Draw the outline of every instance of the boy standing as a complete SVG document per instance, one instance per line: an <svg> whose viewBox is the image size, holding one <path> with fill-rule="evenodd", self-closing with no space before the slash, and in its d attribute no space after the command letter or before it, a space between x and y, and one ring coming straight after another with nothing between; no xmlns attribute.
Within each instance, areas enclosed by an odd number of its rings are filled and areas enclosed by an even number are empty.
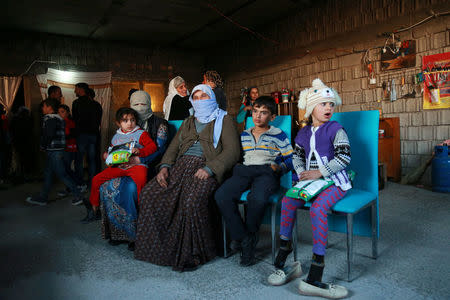
<svg viewBox="0 0 450 300"><path fill-rule="evenodd" d="M241 266L251 266L255 261L254 252L257 242L257 234L263 218L266 206L270 203L269 198L279 187L280 176L293 168L292 161L293 150L288 138L284 132L278 128L269 125L270 121L274 120L276 116L276 103L270 96L261 96L255 100L252 110L252 118L255 126L244 131L241 135L241 143L244 154L244 164L238 164L234 167L232 177L225 181L215 194L215 199L228 227L232 240L232 250L242 249ZM251 190L247 198L247 215L243 223L238 208L238 202L242 193L250 188Z"/></svg>
<svg viewBox="0 0 450 300"><path fill-rule="evenodd" d="M29 203L43 206L47 204L49 192L53 182L53 176L55 173L62 182L68 187L71 193L75 196L71 203L74 205L80 205L83 201L81 194L75 183L66 172L64 162L64 150L66 145L65 138L65 127L64 120L57 114L59 103L57 99L49 98L43 101L42 110L44 116L43 121L40 149L47 152L46 166L44 173L44 184L40 193L38 196L29 197L25 200Z"/></svg>

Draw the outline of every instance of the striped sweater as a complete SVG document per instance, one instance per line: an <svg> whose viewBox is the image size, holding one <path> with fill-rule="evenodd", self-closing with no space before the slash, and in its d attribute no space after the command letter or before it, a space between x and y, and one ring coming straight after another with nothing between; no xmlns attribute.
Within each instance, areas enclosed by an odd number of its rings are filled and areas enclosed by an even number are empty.
<svg viewBox="0 0 450 300"><path fill-rule="evenodd" d="M283 174L293 169L292 159L293 155L293 149L287 136L281 129L271 126L268 131L264 132L259 138L257 144L254 137L252 134L253 127L246 130L241 134L241 144L244 154L244 165L263 165L278 164L282 169Z"/></svg>

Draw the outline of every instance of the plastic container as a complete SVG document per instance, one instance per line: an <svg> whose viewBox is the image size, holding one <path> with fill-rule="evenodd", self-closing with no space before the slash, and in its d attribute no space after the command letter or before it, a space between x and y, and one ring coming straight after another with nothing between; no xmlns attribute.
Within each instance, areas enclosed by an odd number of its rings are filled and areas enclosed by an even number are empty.
<svg viewBox="0 0 450 300"><path fill-rule="evenodd" d="M432 161L432 188L433 192L450 193L450 163L449 148L446 144L442 146L435 146L435 155Z"/></svg>

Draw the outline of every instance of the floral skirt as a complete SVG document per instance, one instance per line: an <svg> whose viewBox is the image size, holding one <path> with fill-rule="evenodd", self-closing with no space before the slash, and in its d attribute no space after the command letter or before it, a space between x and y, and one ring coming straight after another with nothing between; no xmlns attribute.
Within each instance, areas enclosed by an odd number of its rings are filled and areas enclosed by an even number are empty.
<svg viewBox="0 0 450 300"><path fill-rule="evenodd" d="M102 219L101 223L102 229L102 235L104 239L133 242L136 237L137 207L137 191L136 186L132 179L128 177L119 177L106 182L100 187L100 207Z"/></svg>
<svg viewBox="0 0 450 300"><path fill-rule="evenodd" d="M169 171L168 188L163 188L157 182L155 177L142 189L140 196L139 217L137 225L135 258L164 266L172 266L174 270L181 271L194 268L209 261L216 256L213 223L210 213L209 202L218 185L215 179L211 177L202 181L194 176L197 170L205 166L205 159L195 156L182 156Z"/></svg>

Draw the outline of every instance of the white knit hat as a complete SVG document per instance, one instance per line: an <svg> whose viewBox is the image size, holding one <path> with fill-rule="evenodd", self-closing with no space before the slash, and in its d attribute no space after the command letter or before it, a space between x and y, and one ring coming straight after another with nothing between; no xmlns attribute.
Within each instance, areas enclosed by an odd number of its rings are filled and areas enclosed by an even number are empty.
<svg viewBox="0 0 450 300"><path fill-rule="evenodd" d="M315 78L312 83L312 87L304 90L300 92L298 106L302 110L306 109L305 118L309 117L317 104L324 102L333 102L337 106L342 104L342 101L336 90L327 86L318 78Z"/></svg>

